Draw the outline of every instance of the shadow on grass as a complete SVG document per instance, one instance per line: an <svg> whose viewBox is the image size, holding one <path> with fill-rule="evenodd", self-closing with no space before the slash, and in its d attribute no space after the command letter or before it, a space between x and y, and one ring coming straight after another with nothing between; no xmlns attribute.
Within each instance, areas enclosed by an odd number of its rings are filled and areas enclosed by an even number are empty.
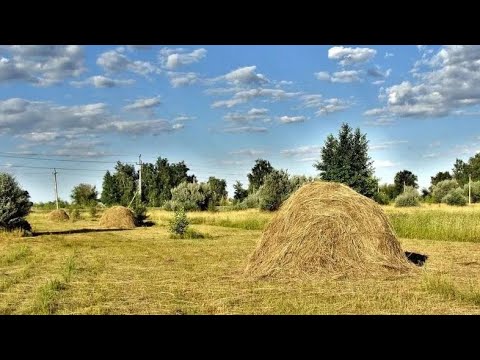
<svg viewBox="0 0 480 360"><path fill-rule="evenodd" d="M104 228L100 229L85 228L83 229L74 229L70 230L54 231L38 231L33 233L33 237L44 235L57 235L78 234L85 233L98 232L109 232L122 231L135 230L133 229L123 229L119 228L105 229Z"/></svg>

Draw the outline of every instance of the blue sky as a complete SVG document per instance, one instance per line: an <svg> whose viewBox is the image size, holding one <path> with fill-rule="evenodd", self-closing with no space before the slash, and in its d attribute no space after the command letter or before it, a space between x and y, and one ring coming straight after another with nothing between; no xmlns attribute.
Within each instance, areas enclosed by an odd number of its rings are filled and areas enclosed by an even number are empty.
<svg viewBox="0 0 480 360"><path fill-rule="evenodd" d="M348 45L308 46L127 46L23 46L0 46L0 170L14 174L24 188L30 192L33 202L54 200L52 168L57 167L60 198L68 199L74 185L85 182L101 187L104 170L113 168L116 161L135 162L142 153L142 160L152 162L159 156L166 157L172 162L184 160L201 182L212 176L227 179L229 194L236 179L247 185L246 176L257 158L267 158L275 168L287 169L290 174L317 175L312 165L319 157L319 151L329 133L337 133L342 121L367 133L376 174L383 182L391 183L396 172L406 168L418 175L420 187L429 187L430 177L440 171L450 170L456 158L467 159L480 150L480 129L477 123L480 99L480 46L388 46Z"/></svg>

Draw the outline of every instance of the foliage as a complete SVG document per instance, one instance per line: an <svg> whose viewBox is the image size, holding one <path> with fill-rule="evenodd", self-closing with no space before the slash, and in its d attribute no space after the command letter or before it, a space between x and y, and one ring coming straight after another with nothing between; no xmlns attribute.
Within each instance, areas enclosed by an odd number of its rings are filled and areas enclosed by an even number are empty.
<svg viewBox="0 0 480 360"><path fill-rule="evenodd" d="M47 202L43 202L35 203L33 206L36 208L43 210L53 210L57 208L56 203L56 201L51 201ZM59 208L67 208L71 205L68 202L63 200L59 199Z"/></svg>
<svg viewBox="0 0 480 360"><path fill-rule="evenodd" d="M471 201L472 203L476 203L480 202L480 181L472 181L471 186ZM468 183L464 185L463 191L464 195L468 198L469 192L469 187Z"/></svg>
<svg viewBox="0 0 480 360"><path fill-rule="evenodd" d="M395 206L398 207L406 207L419 206L419 196L418 192L414 187L408 186L407 186L402 194L398 195L396 199L395 200Z"/></svg>
<svg viewBox="0 0 480 360"><path fill-rule="evenodd" d="M404 171L397 172L394 179L395 193L395 197L396 197L404 192L404 186L409 186L414 188L418 188L418 184L417 183L418 177L410 171L408 170L402 170Z"/></svg>
<svg viewBox="0 0 480 360"><path fill-rule="evenodd" d="M273 211L277 210L283 202L283 201L287 199L290 194L290 185L289 178L287 172L280 170L274 170L269 174L265 177L264 184L260 187L259 194L259 205L260 209L264 210Z"/></svg>
<svg viewBox="0 0 480 360"><path fill-rule="evenodd" d="M132 210L133 211L135 224L137 226L142 226L144 222L147 218L146 211L147 213L147 207L138 200L134 202Z"/></svg>
<svg viewBox="0 0 480 360"><path fill-rule="evenodd" d="M323 180L330 181L335 181L343 183L360 193L369 197L373 197L377 189L377 183L373 176L373 171L372 162L368 154L368 141L365 134L361 133L359 127L354 131L348 124L344 123L339 131L338 138L335 138L331 133L327 138L321 152L321 160L315 163L314 167L320 171L320 175Z"/></svg>
<svg viewBox="0 0 480 360"><path fill-rule="evenodd" d="M239 181L235 181L237 182L233 185L234 191L234 200L237 202L242 202L248 195L248 190L243 188L243 186L241 182Z"/></svg>
<svg viewBox="0 0 480 360"><path fill-rule="evenodd" d="M266 176L274 170L269 161L262 159L257 159L251 171L247 176L249 181L249 186L248 190L249 194L256 192L263 184Z"/></svg>
<svg viewBox="0 0 480 360"><path fill-rule="evenodd" d="M103 179L101 198L101 202L105 205L109 206L120 203L121 194L120 193L120 189L114 177L107 171Z"/></svg>
<svg viewBox="0 0 480 360"><path fill-rule="evenodd" d="M443 180L445 181L441 181L432 187L432 198L435 203L441 203L443 198L453 189L457 188L459 186L457 180Z"/></svg>
<svg viewBox="0 0 480 360"><path fill-rule="evenodd" d="M373 198L378 204L383 205L388 205L390 201L390 199L386 193L380 191L380 192L375 193L374 198Z"/></svg>
<svg viewBox="0 0 480 360"><path fill-rule="evenodd" d="M80 220L81 216L80 217L80 212L78 208L79 207L70 207L69 210L69 217L72 222L78 220Z"/></svg>
<svg viewBox="0 0 480 360"><path fill-rule="evenodd" d="M24 219L29 213L33 204L30 201L30 197L28 192L21 189L17 182L10 174L4 173L0 173L0 229L9 230L18 229L22 229L27 232L31 232L31 225Z"/></svg>
<svg viewBox="0 0 480 360"><path fill-rule="evenodd" d="M313 177L307 177L304 175L298 176L300 175L294 175L290 177L289 182L289 187L290 193L293 193L306 183L314 181Z"/></svg>
<svg viewBox="0 0 480 360"><path fill-rule="evenodd" d="M84 206L91 205L97 201L98 192L96 191L96 187L85 183L81 183L73 188L71 195L71 197L74 203L80 206Z"/></svg>
<svg viewBox="0 0 480 360"><path fill-rule="evenodd" d="M220 204L222 200L223 199L227 198L228 194L226 189L227 185L226 180L222 179L218 179L212 176L210 176L207 182L208 187L209 185L209 190L212 196L212 204L214 205L208 205L211 206L220 205Z"/></svg>
<svg viewBox="0 0 480 360"><path fill-rule="evenodd" d="M169 225L170 232L173 234L180 235L184 235L186 232L188 228L189 223L185 210L182 208L180 208L175 211L173 218L170 220Z"/></svg>
<svg viewBox="0 0 480 360"><path fill-rule="evenodd" d="M451 174L447 171L443 172L439 172L434 176L431 177L431 185L436 185L438 182L446 180L452 180L452 178Z"/></svg>
<svg viewBox="0 0 480 360"><path fill-rule="evenodd" d="M463 194L463 190L460 188L454 188L456 189L451 189L448 193L442 200L442 202L447 204L450 205L460 206L464 206L466 205L468 200L467 199Z"/></svg>
<svg viewBox="0 0 480 360"><path fill-rule="evenodd" d="M394 201L397 195L396 193L396 189L394 184L384 184L380 186L379 187L379 191L383 193L388 197L390 201Z"/></svg>

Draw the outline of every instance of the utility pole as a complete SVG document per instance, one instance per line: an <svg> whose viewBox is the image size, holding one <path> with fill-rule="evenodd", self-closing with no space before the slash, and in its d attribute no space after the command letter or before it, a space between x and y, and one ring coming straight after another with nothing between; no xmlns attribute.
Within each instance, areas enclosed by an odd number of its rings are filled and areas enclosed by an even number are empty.
<svg viewBox="0 0 480 360"><path fill-rule="evenodd" d="M55 167L54 169L54 173L53 171L54 178L55 190L56 201L56 205L57 211L59 208L58 191L57 180L57 176L56 178L57 173Z"/></svg>
<svg viewBox="0 0 480 360"><path fill-rule="evenodd" d="M469 205L471 205L471 174L469 174Z"/></svg>
<svg viewBox="0 0 480 360"><path fill-rule="evenodd" d="M139 165L139 182L138 187L139 199L141 203L142 201L142 166L141 153L139 156L139 162L136 164Z"/></svg>
<svg viewBox="0 0 480 360"><path fill-rule="evenodd" d="M406 187L406 183L404 180L403 184L404 182L403 186L404 184L403 188L403 192L405 193Z"/></svg>

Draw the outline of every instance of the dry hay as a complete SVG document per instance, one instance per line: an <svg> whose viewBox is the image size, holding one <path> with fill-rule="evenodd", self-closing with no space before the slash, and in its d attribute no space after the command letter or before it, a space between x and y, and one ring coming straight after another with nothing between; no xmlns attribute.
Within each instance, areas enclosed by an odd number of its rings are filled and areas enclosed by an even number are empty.
<svg viewBox="0 0 480 360"><path fill-rule="evenodd" d="M104 211L102 216L99 222L99 225L104 227L111 228L115 228L130 229L135 228L135 218L133 212L128 208L121 206L114 206L109 208Z"/></svg>
<svg viewBox="0 0 480 360"><path fill-rule="evenodd" d="M49 213L48 215L48 219L52 221L68 221L70 218L66 211L62 209L57 209L59 210L54 210Z"/></svg>
<svg viewBox="0 0 480 360"><path fill-rule="evenodd" d="M342 184L331 182L316 181L302 186L283 204L264 230L261 241L249 260L245 273L250 276L261 277L278 274L290 275L347 274L374 274L384 269L395 270L400 273L412 268L404 254L386 215L377 203Z"/></svg>

